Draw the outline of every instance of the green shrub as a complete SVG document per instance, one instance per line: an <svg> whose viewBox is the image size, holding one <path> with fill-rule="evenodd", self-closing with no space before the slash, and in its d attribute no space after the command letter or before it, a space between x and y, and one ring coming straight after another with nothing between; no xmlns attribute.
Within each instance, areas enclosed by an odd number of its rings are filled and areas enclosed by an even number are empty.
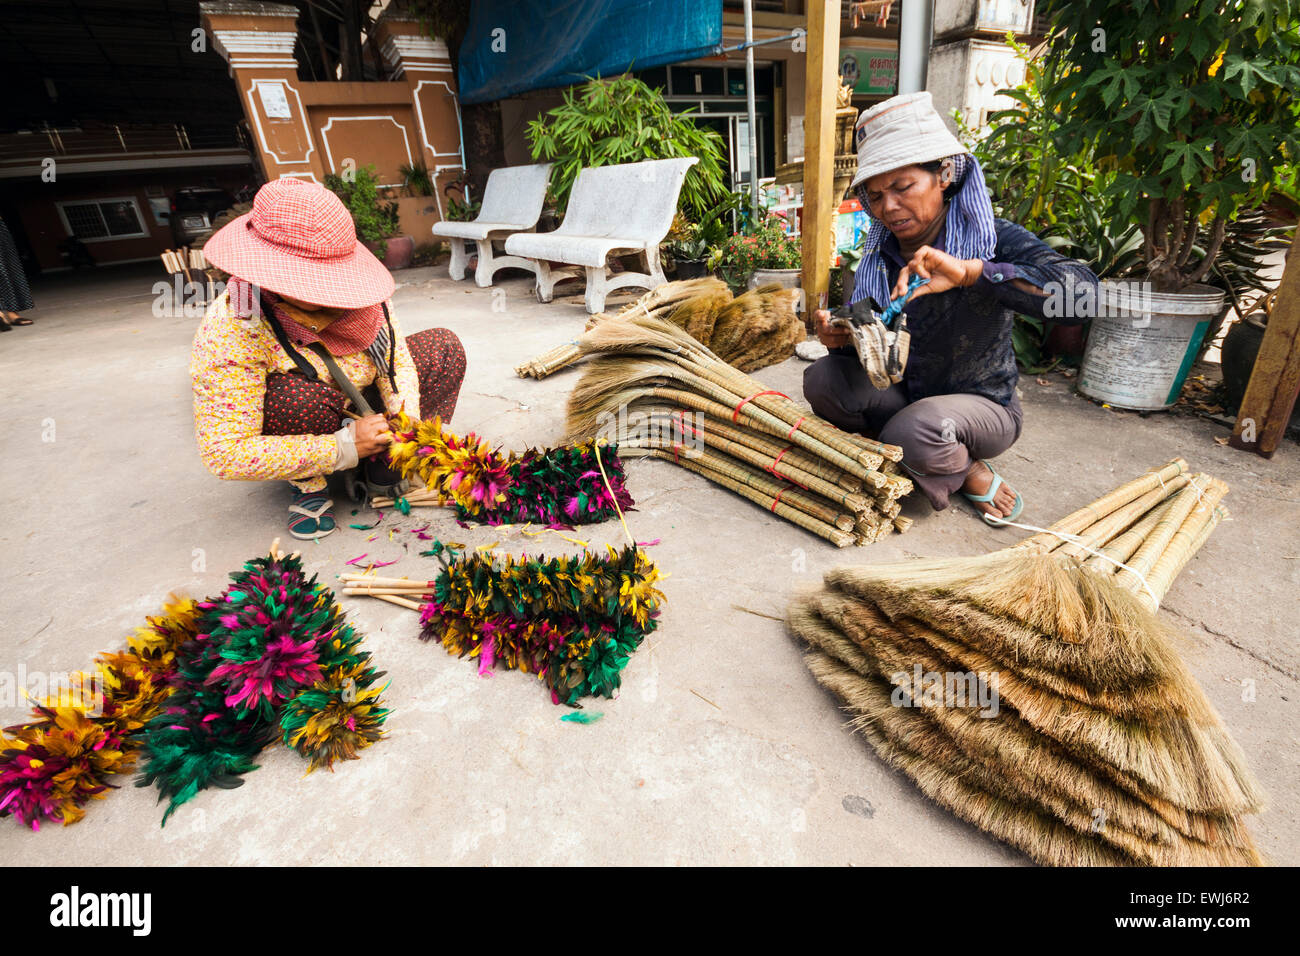
<svg viewBox="0 0 1300 956"><path fill-rule="evenodd" d="M686 173L679 206L695 221L701 221L726 194L721 137L715 131L697 127L687 112L673 113L660 92L634 77L625 75L611 79L593 79L564 91L564 103L528 123L527 136L534 160L555 162L550 190L562 211L581 168L692 156L700 160Z"/></svg>
<svg viewBox="0 0 1300 956"><path fill-rule="evenodd" d="M356 169L354 175L349 178L334 174L326 174L325 186L339 196L353 218L358 239L367 244L377 244L375 255L382 259L386 254L386 239L397 235L400 229L397 202L384 202L379 198L377 178L373 164Z"/></svg>

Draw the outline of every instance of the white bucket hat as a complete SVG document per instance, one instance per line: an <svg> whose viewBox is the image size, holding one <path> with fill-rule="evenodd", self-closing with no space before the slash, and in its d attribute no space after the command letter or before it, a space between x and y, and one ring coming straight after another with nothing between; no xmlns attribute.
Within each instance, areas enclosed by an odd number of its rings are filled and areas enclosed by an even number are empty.
<svg viewBox="0 0 1300 956"><path fill-rule="evenodd" d="M854 141L857 152L857 170L851 185L855 187L873 176L910 165L939 160L968 151L950 131L933 105L930 91L893 96L863 112L856 123Z"/></svg>

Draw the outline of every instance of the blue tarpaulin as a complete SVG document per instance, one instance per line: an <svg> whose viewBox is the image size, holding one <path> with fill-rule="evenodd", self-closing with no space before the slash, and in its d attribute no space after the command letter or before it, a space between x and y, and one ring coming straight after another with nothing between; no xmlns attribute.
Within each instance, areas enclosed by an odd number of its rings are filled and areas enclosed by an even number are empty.
<svg viewBox="0 0 1300 956"><path fill-rule="evenodd" d="M722 41L722 0L476 0L471 5L470 23L459 53L458 78L461 102L468 104L492 101L531 90L569 85L593 76L611 76L709 55Z"/></svg>

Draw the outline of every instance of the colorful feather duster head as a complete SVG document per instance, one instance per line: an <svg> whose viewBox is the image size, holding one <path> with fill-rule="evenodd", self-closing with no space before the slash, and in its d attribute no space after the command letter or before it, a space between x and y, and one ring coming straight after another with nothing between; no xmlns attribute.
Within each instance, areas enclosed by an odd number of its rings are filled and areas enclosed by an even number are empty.
<svg viewBox="0 0 1300 956"><path fill-rule="evenodd" d="M309 771L341 759L356 759L359 751L380 739L389 711L380 705L377 672L330 590L305 572L297 554L281 556L273 545L270 555L252 559L231 576L231 585L219 598L200 604L201 631L179 651L174 679L175 691L165 714L153 719L145 739L147 766L137 786L155 785L170 803L163 819L208 786L231 788L242 785L242 775L256 768L255 756L277 737L309 761Z"/></svg>
<svg viewBox="0 0 1300 956"><path fill-rule="evenodd" d="M23 824L38 830L42 821L69 824L82 820L88 800L102 798L113 785L110 778L133 769L144 726L161 711L173 690L169 680L177 649L196 634L198 615L196 603L187 599L171 598L160 616L149 618L120 652L101 654L91 675L74 675L67 688L45 702L34 705L31 721L8 729L0 738L0 816L12 815Z"/></svg>
<svg viewBox="0 0 1300 956"><path fill-rule="evenodd" d="M493 558L477 553L469 555L439 543L424 554L438 557L444 567L433 583L433 597L422 609L422 639L439 641L450 653L479 659L479 674L487 674L497 665L536 674L550 689L553 702L577 707L584 696L613 697L621 685L621 673L644 636L655 628L663 596L656 586L661 574L641 549L629 547L603 555L589 551L575 557Z"/></svg>
<svg viewBox="0 0 1300 956"><path fill-rule="evenodd" d="M531 449L519 454L504 455L473 433L460 437L442 428L441 420L414 421L403 412L389 422L394 438L389 450L390 465L405 478L418 477L437 495L440 503L453 502L461 519L493 525L534 522L550 525L597 523L631 509L634 503L626 488L622 463L611 444L603 452L593 441L552 449Z"/></svg>

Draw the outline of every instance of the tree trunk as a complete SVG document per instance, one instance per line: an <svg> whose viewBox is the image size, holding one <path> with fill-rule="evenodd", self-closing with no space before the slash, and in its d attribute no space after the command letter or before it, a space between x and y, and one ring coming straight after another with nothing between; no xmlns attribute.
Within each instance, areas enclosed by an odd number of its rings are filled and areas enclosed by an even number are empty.
<svg viewBox="0 0 1300 956"><path fill-rule="evenodd" d="M463 143L467 172L474 200L481 200L488 175L492 170L506 165L503 139L500 103L493 102L462 106Z"/></svg>

